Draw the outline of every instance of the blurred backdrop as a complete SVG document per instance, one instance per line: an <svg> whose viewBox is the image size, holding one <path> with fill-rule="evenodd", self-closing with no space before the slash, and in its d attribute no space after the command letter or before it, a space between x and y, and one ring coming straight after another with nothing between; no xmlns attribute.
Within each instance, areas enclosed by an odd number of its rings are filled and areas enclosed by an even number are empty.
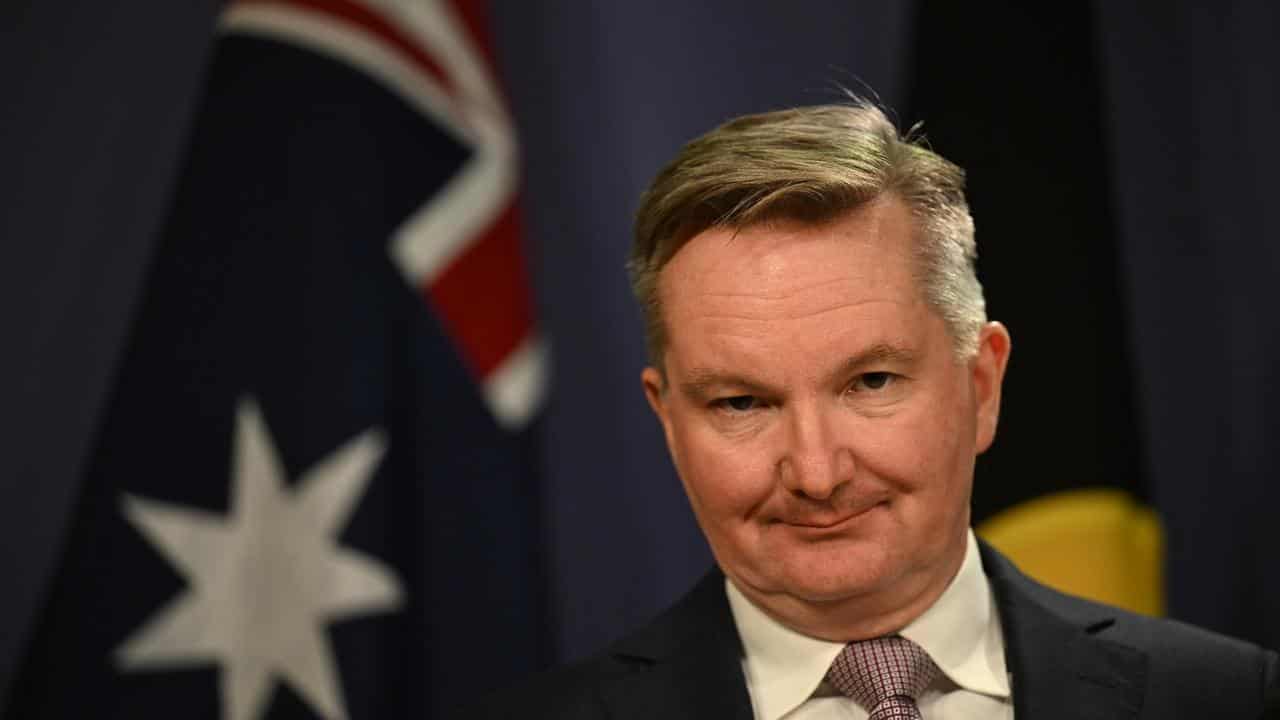
<svg viewBox="0 0 1280 720"><path fill-rule="evenodd" d="M1279 7L1269 2L1058 3L1021 7L989 2L479 2L475 0L244 0L177 4L140 0L77 8L22 1L0 7L0 159L0 318L0 554L0 710L7 717L361 718L432 714L546 665L583 657L672 602L711 562L639 388L643 336L623 269L638 192L683 142L736 114L839 100L844 88L879 98L906 127L922 121L931 146L967 169L990 316L1009 326L1015 344L998 440L978 464L974 504L979 531L1047 582L1280 647L1277 503L1280 499L1280 222L1274 208L1280 162Z"/></svg>

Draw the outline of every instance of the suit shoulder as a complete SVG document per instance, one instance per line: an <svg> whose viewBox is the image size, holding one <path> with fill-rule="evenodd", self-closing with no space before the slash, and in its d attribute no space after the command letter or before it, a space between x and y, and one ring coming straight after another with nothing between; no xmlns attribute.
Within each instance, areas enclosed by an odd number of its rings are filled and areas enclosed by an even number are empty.
<svg viewBox="0 0 1280 720"><path fill-rule="evenodd" d="M1201 690L1220 688L1252 695L1275 694L1280 683L1280 656L1255 644L1172 619L1152 617L1049 590L1054 597L1047 600L1068 616L1100 618L1088 629L1100 639L1143 653L1148 658L1149 670L1153 682L1195 678L1195 686Z"/></svg>
<svg viewBox="0 0 1280 720"><path fill-rule="evenodd" d="M1144 717L1192 717L1196 716L1270 718L1280 711L1280 656L1257 645L1174 620L1155 618L1059 592L1028 578L994 549L979 544L1006 631L1014 628L1013 645L1044 637L1045 628L1071 629L1049 633L1059 642L1085 641L1083 647L1093 645L1100 653L1091 653L1095 674L1113 671L1104 663L1109 659L1141 674L1147 702ZM1235 715L1219 712L1226 707L1239 709Z"/></svg>
<svg viewBox="0 0 1280 720"><path fill-rule="evenodd" d="M707 668L730 666L737 672L740 644L723 589L723 577L713 568L687 594L646 625L632 632L601 652L581 661L536 674L515 687L483 700L481 704L455 717L467 720L482 720L513 717L554 720L593 720L612 716L619 703L628 703L679 675L677 670L655 682L651 674L657 667L676 668L702 673L705 677L725 679ZM730 692L737 689L732 680L727 680ZM649 683L630 684L647 677Z"/></svg>
<svg viewBox="0 0 1280 720"><path fill-rule="evenodd" d="M1202 688L1220 687L1249 695L1264 695L1276 692L1278 660L1275 653L1248 642L1174 620L1149 617L1118 610L1116 622L1103 636L1109 639L1147 652L1154 675L1176 678L1195 677Z"/></svg>
<svg viewBox="0 0 1280 720"><path fill-rule="evenodd" d="M1083 616L1090 615L1103 618L1096 629L1101 636L1145 652L1182 654L1193 653L1205 656L1206 660L1236 657L1255 661L1270 653L1255 644L1173 619L1148 616L1120 608L1073 596L1054 592L1058 596L1057 605L1069 607L1072 614Z"/></svg>

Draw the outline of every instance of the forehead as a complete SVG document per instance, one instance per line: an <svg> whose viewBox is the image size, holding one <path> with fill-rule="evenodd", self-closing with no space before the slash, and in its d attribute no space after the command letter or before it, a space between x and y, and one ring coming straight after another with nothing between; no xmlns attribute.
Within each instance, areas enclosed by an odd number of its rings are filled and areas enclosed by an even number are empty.
<svg viewBox="0 0 1280 720"><path fill-rule="evenodd" d="M912 264L912 218L904 202L886 196L820 225L781 220L739 228L713 228L693 236L671 259L660 273L659 291L669 321L687 312L702 312L726 305L742 309L786 302L790 312L801 313L831 302L882 299L914 300L917 295Z"/></svg>
<svg viewBox="0 0 1280 720"><path fill-rule="evenodd" d="M800 373L818 372L821 366L878 344L921 346L934 325L912 274L912 219L902 202L890 199L875 202L821 225L784 222L757 225L737 230L716 227L691 238L664 268L659 283L667 338L666 364L676 366L756 366L757 371L781 372L790 364Z"/></svg>

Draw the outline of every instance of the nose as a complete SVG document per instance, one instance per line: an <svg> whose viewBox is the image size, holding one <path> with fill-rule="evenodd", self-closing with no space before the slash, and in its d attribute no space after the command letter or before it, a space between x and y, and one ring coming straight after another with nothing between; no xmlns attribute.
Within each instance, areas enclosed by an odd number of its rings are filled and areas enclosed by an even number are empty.
<svg viewBox="0 0 1280 720"><path fill-rule="evenodd" d="M852 451L836 430L838 424L828 411L816 406L805 407L793 405L789 410L786 447L778 466L781 483L791 492L817 500L828 500L840 486L853 480L855 467Z"/></svg>

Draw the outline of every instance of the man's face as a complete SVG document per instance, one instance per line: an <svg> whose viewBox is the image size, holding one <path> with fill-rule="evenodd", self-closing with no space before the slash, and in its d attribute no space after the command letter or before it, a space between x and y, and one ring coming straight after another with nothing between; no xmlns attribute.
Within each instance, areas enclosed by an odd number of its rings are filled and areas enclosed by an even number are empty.
<svg viewBox="0 0 1280 720"><path fill-rule="evenodd" d="M924 301L910 265L911 217L900 200L883 198L834 221L817 226L783 222L732 230L713 228L692 238L662 270L659 288L668 340L664 378L654 367L642 376L647 394L664 427L668 445L694 511L721 567L752 600L783 615L795 604L811 606L946 587L963 557L975 454L986 449L993 437L1008 337L997 323L984 328L977 357L958 361L946 326Z"/></svg>

